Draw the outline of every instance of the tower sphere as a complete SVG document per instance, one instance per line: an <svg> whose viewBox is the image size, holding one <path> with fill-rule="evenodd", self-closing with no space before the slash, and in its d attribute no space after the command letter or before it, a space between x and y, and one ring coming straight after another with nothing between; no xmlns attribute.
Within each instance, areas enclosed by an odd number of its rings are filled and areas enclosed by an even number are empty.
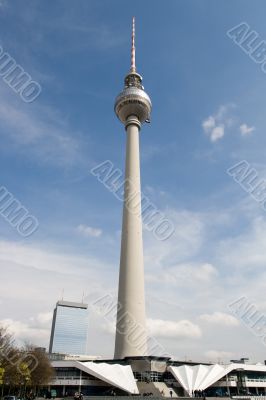
<svg viewBox="0 0 266 400"><path fill-rule="evenodd" d="M121 122L125 124L128 117L132 115L136 116L141 123L145 122L149 122L151 110L152 106L151 101L148 95L144 90L141 84L142 79L140 75L135 72L127 75L125 79L125 87L123 91L116 97L114 109L117 116Z"/></svg>

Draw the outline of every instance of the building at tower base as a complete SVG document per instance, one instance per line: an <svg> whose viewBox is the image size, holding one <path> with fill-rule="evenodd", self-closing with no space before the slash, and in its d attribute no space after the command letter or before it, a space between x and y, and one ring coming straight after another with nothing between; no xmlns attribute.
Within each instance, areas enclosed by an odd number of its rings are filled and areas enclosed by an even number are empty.
<svg viewBox="0 0 266 400"><path fill-rule="evenodd" d="M173 397L198 397L203 396L207 397L248 396L266 396L266 365L244 363L240 360L227 364L217 364L177 361L168 358L152 357L138 357L126 358L122 360L93 360L73 361L69 360L52 362L55 373L55 377L43 391L56 390L58 398L65 395L72 396L76 392L81 392L85 395L91 396L100 395L135 395L149 393L157 397L171 397L171 392Z"/></svg>

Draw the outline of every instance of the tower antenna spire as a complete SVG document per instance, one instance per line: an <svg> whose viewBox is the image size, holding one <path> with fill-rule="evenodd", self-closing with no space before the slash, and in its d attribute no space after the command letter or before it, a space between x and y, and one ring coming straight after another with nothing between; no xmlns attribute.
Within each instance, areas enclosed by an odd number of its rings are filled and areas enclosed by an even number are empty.
<svg viewBox="0 0 266 400"><path fill-rule="evenodd" d="M131 65L130 72L136 72L135 55L135 17L133 17L132 22L132 38L131 55Z"/></svg>

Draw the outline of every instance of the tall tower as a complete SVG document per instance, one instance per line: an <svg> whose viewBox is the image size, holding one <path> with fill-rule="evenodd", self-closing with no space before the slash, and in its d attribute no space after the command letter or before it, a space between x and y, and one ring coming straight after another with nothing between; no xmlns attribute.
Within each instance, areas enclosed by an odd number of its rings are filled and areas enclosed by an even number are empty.
<svg viewBox="0 0 266 400"><path fill-rule="evenodd" d="M144 281L143 249L142 230L141 204L140 168L139 145L139 134L142 123L149 122L151 110L151 101L148 95L146 94L142 85L142 77L136 72L135 57L135 19L133 18L132 34L131 65L130 71L126 76L124 82L124 89L117 97L115 101L115 113L120 120L125 126L127 139L126 152L123 216L121 246L120 267L118 301L115 346L115 359L121 359L125 357L142 356L147 355L147 342L146 327Z"/></svg>

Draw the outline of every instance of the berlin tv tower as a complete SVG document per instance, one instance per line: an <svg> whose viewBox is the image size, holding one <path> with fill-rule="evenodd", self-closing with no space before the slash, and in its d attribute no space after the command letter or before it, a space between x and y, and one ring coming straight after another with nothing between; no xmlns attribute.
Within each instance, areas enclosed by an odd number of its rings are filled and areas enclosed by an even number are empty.
<svg viewBox="0 0 266 400"><path fill-rule="evenodd" d="M122 229L119 282L117 315L114 359L122 359L126 357L143 356L147 355L147 342L144 285L143 247L142 230L141 203L140 168L139 143L139 134L142 123L149 122L152 104L149 96L146 94L142 85L142 77L136 72L135 57L135 18L133 18L132 34L131 65L130 71L126 76L124 80L125 85L123 90L117 97L115 101L115 112L120 121L125 125L127 139L126 154L123 217Z"/></svg>

